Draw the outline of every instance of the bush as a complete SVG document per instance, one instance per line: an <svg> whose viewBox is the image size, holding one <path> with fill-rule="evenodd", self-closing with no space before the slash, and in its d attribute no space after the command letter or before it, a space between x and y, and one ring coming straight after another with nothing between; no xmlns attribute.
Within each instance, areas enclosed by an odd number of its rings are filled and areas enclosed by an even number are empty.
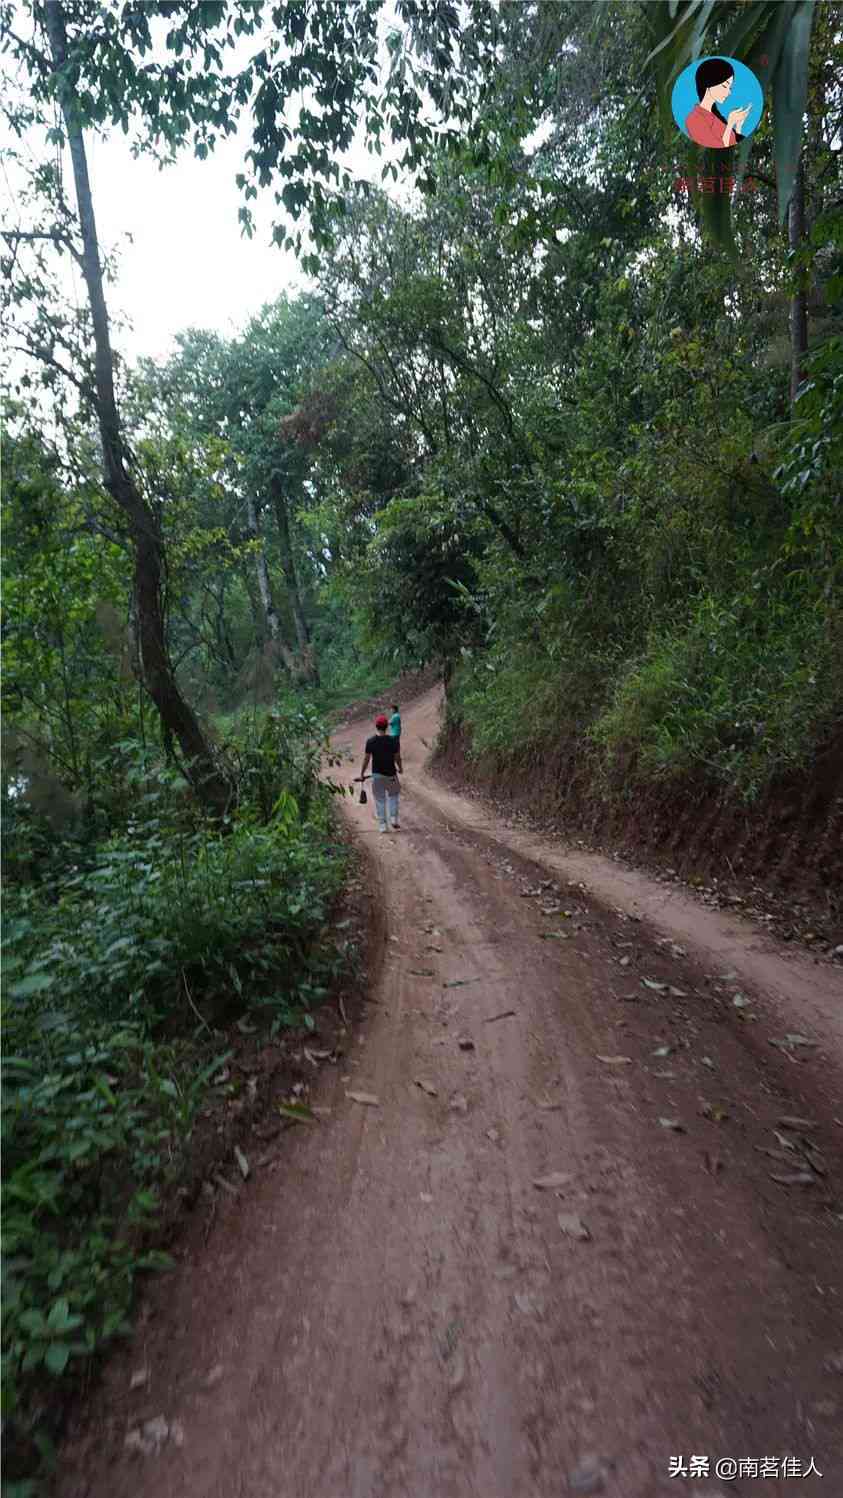
<svg viewBox="0 0 843 1498"><path fill-rule="evenodd" d="M695 602L689 620L653 636L643 656L628 663L616 684L612 698L595 721L590 735L613 756L632 749L641 774L678 776L699 769L751 800L776 773L803 765L840 710L839 691L843 653L841 621L821 608L812 584L796 577L790 587L774 590L774 580L758 572L752 594L723 600L707 594Z"/></svg>
<svg viewBox="0 0 843 1498"><path fill-rule="evenodd" d="M96 843L65 843L62 858L42 861L40 882L12 885L7 893L3 973L4 992L3 1199L5 1230L4 1407L24 1434L36 1428L46 1380L59 1378L126 1328L136 1275L163 1262L149 1247L155 1238L161 1189L178 1180L195 1120L210 1079L224 1060L211 1026L248 1008L259 1011L272 1029L305 1023L346 963L346 942L330 931L330 909L344 878L345 860L332 835L329 790L316 779L324 738L312 713L288 711L262 721L255 734L239 728L240 799L237 811L224 827L204 820L176 776L135 745L123 744L115 777L134 787L134 811L127 825Z"/></svg>
<svg viewBox="0 0 843 1498"><path fill-rule="evenodd" d="M77 1014L48 1011L32 1001L39 991L22 979L5 1010L6 1039L2 1114L4 1250L3 1412L15 1414L21 1380L41 1373L60 1376L72 1360L89 1357L118 1332L125 1331L135 1275L166 1262L162 1255L144 1249L144 1233L154 1220L158 1198L156 1184L176 1176L208 1075L219 1068L220 1056L196 1071L194 1048L153 1042L138 1024L80 1023ZM193 1075L181 1063L190 1056Z"/></svg>

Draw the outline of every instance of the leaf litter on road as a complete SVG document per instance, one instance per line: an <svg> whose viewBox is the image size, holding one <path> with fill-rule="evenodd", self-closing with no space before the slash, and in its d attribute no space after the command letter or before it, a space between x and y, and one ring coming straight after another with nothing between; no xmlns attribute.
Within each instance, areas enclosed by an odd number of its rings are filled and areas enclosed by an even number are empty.
<svg viewBox="0 0 843 1498"><path fill-rule="evenodd" d="M296 1103L278 1105L278 1113L294 1122L303 1123L318 1122L311 1109L304 1104Z"/></svg>
<svg viewBox="0 0 843 1498"><path fill-rule="evenodd" d="M578 1213L559 1213L557 1217L558 1224L561 1230L565 1235L581 1241L588 1241L591 1237L590 1231Z"/></svg>
<svg viewBox="0 0 843 1498"><path fill-rule="evenodd" d="M415 1081L415 1085L428 1095L434 1098L438 1096L438 1092L435 1086L426 1080L416 1078Z"/></svg>
<svg viewBox="0 0 843 1498"><path fill-rule="evenodd" d="M700 1115L714 1122L719 1123L727 1121L731 1116L727 1110L721 1105L704 1102L701 1106L700 1111Z"/></svg>
<svg viewBox="0 0 843 1498"><path fill-rule="evenodd" d="M380 1107L380 1099L375 1095L370 1093L359 1091L347 1091L346 1097L365 1106Z"/></svg>
<svg viewBox="0 0 843 1498"><path fill-rule="evenodd" d="M569 1183L573 1178L570 1172L553 1172L547 1175L533 1179L532 1183L535 1188L541 1190L555 1190Z"/></svg>

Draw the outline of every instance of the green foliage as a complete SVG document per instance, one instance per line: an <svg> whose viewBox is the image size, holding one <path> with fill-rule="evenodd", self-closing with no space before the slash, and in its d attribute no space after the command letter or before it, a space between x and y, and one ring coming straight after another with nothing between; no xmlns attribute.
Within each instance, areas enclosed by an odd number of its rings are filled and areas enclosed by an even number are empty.
<svg viewBox="0 0 843 1498"><path fill-rule="evenodd" d="M13 984L4 1006L5 1051L3 1064L4 1260L3 1401L6 1414L15 1414L22 1396L43 1371L58 1377L126 1329L135 1275L166 1262L143 1241L154 1223L160 1183L174 1180L210 1072L218 1069L219 1057L199 1070L194 1048L153 1042L138 1023L124 1021L118 1026L79 1013L70 994L62 993L63 1010L48 1008L34 972ZM6 945L13 954L32 915L12 917L7 926Z"/></svg>
<svg viewBox="0 0 843 1498"><path fill-rule="evenodd" d="M12 305L52 394L70 370L80 414L58 403L49 422L16 409L6 457L5 646L8 721L4 787L7 911L6 1213L12 1231L4 1378L23 1428L43 1395L120 1329L155 1232L161 1195L176 1180L219 1049L212 1028L248 1006L276 1030L305 1021L345 959L329 915L345 866L333 841L322 710L385 687L397 669L442 659L453 669L449 701L475 751L509 765L564 743L628 784L681 775L751 799L781 770L803 766L843 712L842 442L839 28L833 6L810 18L805 4L582 3L399 5L378 79L378 0L327 6L109 5L83 0L64 9L70 42L65 80L87 124L118 123L159 153L190 140L201 157L248 113L254 147L241 181L245 227L259 185L272 184L287 216L310 215L320 256L318 292L265 306L234 339L193 328L165 364L116 369L127 444L165 567L166 640L180 683L205 709L237 789L236 812L210 826L187 791L172 733L161 740L135 673L133 585L125 555L125 520L105 505L91 432L88 312L75 316L52 297L49 258L77 232L53 162L40 164L26 207L47 213L56 234L8 246ZM805 55L810 59L803 157L808 237L791 253L766 199L735 201L741 262L710 254L675 194L640 85L655 23L668 43L653 60L670 70L703 43L736 52L766 43L777 96L752 146L761 177L778 161L782 195L800 134ZM400 205L372 186L356 193L332 157L363 119L375 152L391 134L426 193ZM53 120L56 87L34 51L12 36L7 50L32 71L33 101L8 106L15 128ZM798 289L808 298L810 345L800 397L789 410L788 301ZM447 125L440 133L421 116L428 96ZM719 196L710 225L725 234L727 197Z"/></svg>
<svg viewBox="0 0 843 1498"><path fill-rule="evenodd" d="M470 616L466 615L463 599L475 581L474 562L480 551L477 523L460 525L446 497L434 491L412 499L396 499L380 513L377 536L367 553L362 567L358 566L347 582L352 597L360 609L364 645L392 660L396 667L418 667L428 661L451 656L462 641L473 637Z"/></svg>
<svg viewBox="0 0 843 1498"><path fill-rule="evenodd" d="M593 738L617 756L633 751L635 778L689 775L701 771L750 799L778 772L801 768L839 711L838 690L843 653L839 628L831 630L818 590L804 579L791 578L782 586L773 567L755 572L748 596L717 599L705 593L696 601L689 621L651 640L642 658L628 662L618 677L609 701L592 726Z"/></svg>
<svg viewBox="0 0 843 1498"><path fill-rule="evenodd" d="M222 1039L215 1027L250 1009L274 1031L306 1022L348 960L345 938L330 931L330 911L346 870L330 826L330 789L316 783L325 737L313 712L299 705L266 716L255 738L255 722L238 725L240 789L237 817L223 828L201 819L177 775L137 742L118 745L112 770L127 786L130 810L117 797L110 809L123 816L123 829L89 843L67 841L38 884L20 881L7 892L3 963L4 1004L3 1187L5 1242L3 1397L17 1436L15 1461L25 1458L31 1419L48 1381L67 1376L127 1328L136 1276L165 1262L155 1248L161 1193L178 1182L201 1103L222 1062ZM11 802L27 799L24 783Z"/></svg>
<svg viewBox="0 0 843 1498"><path fill-rule="evenodd" d="M506 761L529 745L593 740L602 751L607 768L624 765L629 777L701 776L752 799L781 771L802 767L842 712L843 551L840 514L840 339L826 340L808 360L809 375L791 421L757 432L757 412L782 409L787 398L782 380L778 403L771 398L774 376L748 359L752 346L727 313L720 271L713 265L675 254L651 258L644 275L604 286L594 335L579 364L572 421L557 415L552 442L565 451L558 467L546 458L527 503L536 509L539 587L501 558L480 561L474 603L481 604L486 638L482 648L464 652L452 695L452 710L466 722L474 750ZM698 325L701 307L719 307L710 335ZM672 317L658 321L652 310L670 296Z"/></svg>
<svg viewBox="0 0 843 1498"><path fill-rule="evenodd" d="M39 765L59 774L68 792L91 787L91 761L103 754L131 723L137 702L131 679L125 609L128 564L119 547L98 535L97 506L102 501L94 482L80 482L71 490L62 485L60 460L20 418L7 432L4 444L3 524L3 671L7 729L12 730L5 747L6 764L34 772Z"/></svg>

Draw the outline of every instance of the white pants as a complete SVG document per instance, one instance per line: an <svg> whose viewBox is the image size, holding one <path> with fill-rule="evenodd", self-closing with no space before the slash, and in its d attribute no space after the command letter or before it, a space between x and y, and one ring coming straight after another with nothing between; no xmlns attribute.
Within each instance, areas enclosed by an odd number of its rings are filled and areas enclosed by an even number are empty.
<svg viewBox="0 0 843 1498"><path fill-rule="evenodd" d="M397 776L389 776L373 773L372 778L372 789L376 817L381 825L386 825L387 818L391 821L398 821L400 785Z"/></svg>

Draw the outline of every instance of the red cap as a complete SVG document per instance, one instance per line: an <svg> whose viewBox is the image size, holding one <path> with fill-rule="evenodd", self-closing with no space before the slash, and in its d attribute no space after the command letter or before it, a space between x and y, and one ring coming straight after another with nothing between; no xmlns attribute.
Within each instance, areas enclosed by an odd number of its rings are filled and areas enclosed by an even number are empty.
<svg viewBox="0 0 843 1498"><path fill-rule="evenodd" d="M388 720L386 716L382 714L377 717L375 721L375 725L377 729L385 729L388 725Z"/></svg>

